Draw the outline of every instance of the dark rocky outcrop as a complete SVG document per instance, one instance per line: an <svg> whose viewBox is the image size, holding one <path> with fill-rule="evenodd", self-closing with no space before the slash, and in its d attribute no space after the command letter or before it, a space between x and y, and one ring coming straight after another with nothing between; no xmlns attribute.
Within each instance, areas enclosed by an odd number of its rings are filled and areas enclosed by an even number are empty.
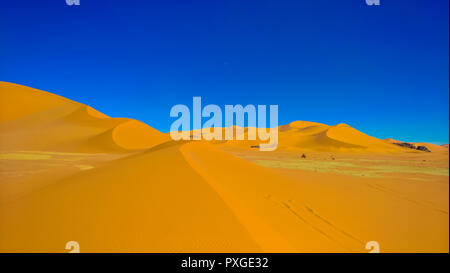
<svg viewBox="0 0 450 273"><path fill-rule="evenodd" d="M415 145L414 145L410 143L402 142L400 143L393 143L393 144L403 147L411 149L417 149Z"/></svg>
<svg viewBox="0 0 450 273"><path fill-rule="evenodd" d="M427 147L423 146L419 146L415 149L422 151L429 152L431 152Z"/></svg>
<svg viewBox="0 0 450 273"><path fill-rule="evenodd" d="M401 142L397 143L392 143L394 144L403 147L416 150L427 152L431 152L427 147L423 146L417 146L413 144L405 142Z"/></svg>

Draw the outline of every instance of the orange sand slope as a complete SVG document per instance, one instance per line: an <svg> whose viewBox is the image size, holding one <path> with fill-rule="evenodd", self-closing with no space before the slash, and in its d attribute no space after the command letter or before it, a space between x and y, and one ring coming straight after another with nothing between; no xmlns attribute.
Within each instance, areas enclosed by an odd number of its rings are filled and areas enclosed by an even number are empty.
<svg viewBox="0 0 450 273"><path fill-rule="evenodd" d="M30 149L49 151L55 150L77 152L111 152L135 149L150 148L156 145L169 140L167 136L139 121L123 118L111 118L85 105L42 91L10 83L0 82L0 129L2 133L0 143L2 150L12 149L16 150L25 149Z"/></svg>
<svg viewBox="0 0 450 273"><path fill-rule="evenodd" d="M138 121L120 118L110 118L89 107L49 93L10 83L0 83L0 252L66 252L65 245L67 241L78 241L81 252L368 252L365 247L367 241L378 241L381 252L449 252L448 149L429 153L402 148L366 135L346 125L329 126L317 123L299 121L280 127L280 148L272 153L250 148L256 141L172 141L169 137ZM306 153L307 158L300 158L299 153Z"/></svg>

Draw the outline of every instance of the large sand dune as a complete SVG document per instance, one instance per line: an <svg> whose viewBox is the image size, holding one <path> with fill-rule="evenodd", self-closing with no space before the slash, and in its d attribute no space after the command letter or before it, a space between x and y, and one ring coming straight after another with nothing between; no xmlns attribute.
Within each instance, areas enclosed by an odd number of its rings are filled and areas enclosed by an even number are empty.
<svg viewBox="0 0 450 273"><path fill-rule="evenodd" d="M251 147L259 141L172 141L170 137L136 120L109 117L85 105L42 91L9 83L0 83L0 252L64 252L66 241L78 241L82 252L366 252L365 245L368 241L378 241L382 252L449 252L448 149L427 152L414 151L368 136L344 124L330 126L318 123L298 121L279 127L279 150L272 152L262 152Z"/></svg>
<svg viewBox="0 0 450 273"><path fill-rule="evenodd" d="M0 140L1 149L57 151L74 152L117 152L128 150L150 148L156 145L169 140L168 136L150 127L139 121L125 118L111 118L87 106L50 93L10 83L0 82L0 130L2 134Z"/></svg>

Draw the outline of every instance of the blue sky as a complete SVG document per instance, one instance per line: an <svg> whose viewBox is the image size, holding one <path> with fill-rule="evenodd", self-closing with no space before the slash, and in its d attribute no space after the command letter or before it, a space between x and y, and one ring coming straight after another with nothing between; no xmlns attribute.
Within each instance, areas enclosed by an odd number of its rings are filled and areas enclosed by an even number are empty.
<svg viewBox="0 0 450 273"><path fill-rule="evenodd" d="M169 116L171 107L179 103L192 105L192 96L202 96L203 104L279 104L279 124L286 124L295 120L306 120L329 124L346 123L370 135L381 138L390 137L406 141L449 142L449 25L449 0L381 0L381 6L367 6L364 0L213 0L158 0L81 0L81 6L67 6L64 0L0 0L0 80L17 83L44 90L87 104L110 116L136 118L165 133L174 119Z"/></svg>

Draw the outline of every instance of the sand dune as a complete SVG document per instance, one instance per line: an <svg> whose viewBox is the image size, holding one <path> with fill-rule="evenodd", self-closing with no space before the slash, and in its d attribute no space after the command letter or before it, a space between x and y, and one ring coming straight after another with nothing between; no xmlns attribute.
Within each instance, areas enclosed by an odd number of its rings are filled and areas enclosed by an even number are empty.
<svg viewBox="0 0 450 273"><path fill-rule="evenodd" d="M345 152L362 153L360 152L379 153L397 153L408 152L408 149L389 144L379 139L367 135L345 124L341 124L330 126L319 123L304 121L295 121L287 125L279 126L279 141L278 150L291 150L314 151ZM247 147L256 146L265 141L255 140L253 141L227 141L226 145L232 146ZM248 134L245 132L245 139L248 139Z"/></svg>
<svg viewBox="0 0 450 273"><path fill-rule="evenodd" d="M169 140L168 136L138 121L125 118L111 118L87 106L58 96L50 93L10 83L0 82L0 130L2 134L0 140L1 149L57 151L72 152L119 152L123 151L149 148Z"/></svg>
<svg viewBox="0 0 450 273"><path fill-rule="evenodd" d="M314 150L339 151L370 152L399 152L403 149L401 149L387 145L380 140L369 136L345 124L340 124L332 126L318 124L300 123L304 126L299 127L299 122L295 122L290 124L289 125L289 129L282 132L280 138L280 143L289 147L306 148Z"/></svg>
<svg viewBox="0 0 450 273"><path fill-rule="evenodd" d="M379 139L365 134L348 125L343 123L331 126L315 122L301 121L294 121L287 125L278 126L279 138L278 150L316 151L354 153L423 153L423 151L413 150L395 145L390 145L393 143L401 143L401 141L390 139ZM267 141L255 140L248 140L248 135L249 127L243 128L243 140L225 140L225 132L226 128L217 128L221 133L222 141L212 141L212 143L226 146L246 148L256 148L262 143L267 143ZM214 128L207 128L206 131L198 130L190 130L191 138L203 136L205 140L205 134L209 138L213 139ZM435 152L444 152L448 150L444 147L428 143L411 143L417 146L424 146ZM235 138L238 136L237 130L238 126L232 126Z"/></svg>
<svg viewBox="0 0 450 273"><path fill-rule="evenodd" d="M428 153L409 150L366 135L344 124L332 126L299 120L279 127L280 136L279 149L273 152L262 152L249 146L258 145L259 141L172 141L168 136L138 121L124 118L111 118L85 105L45 92L9 83L0 83L0 252L65 252L66 241L78 241L82 252L367 252L364 245L369 241L379 241L382 252L449 252L449 216L448 150ZM307 158L300 158L300 153L307 153ZM16 106L22 99L25 104Z"/></svg>

